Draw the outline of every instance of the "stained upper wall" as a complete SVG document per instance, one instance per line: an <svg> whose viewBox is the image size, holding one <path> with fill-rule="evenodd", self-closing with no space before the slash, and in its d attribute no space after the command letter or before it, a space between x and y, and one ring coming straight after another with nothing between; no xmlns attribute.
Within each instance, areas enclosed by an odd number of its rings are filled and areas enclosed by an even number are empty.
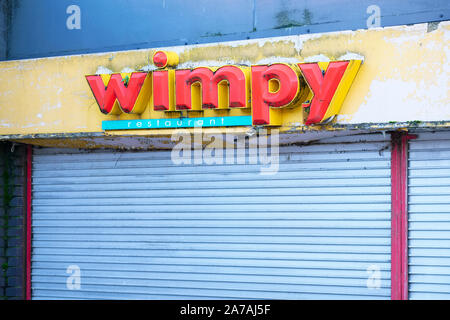
<svg viewBox="0 0 450 320"><path fill-rule="evenodd" d="M199 0L194 1L178 0L161 0L155 1L133 0L1 0L0 10L8 24L8 33L0 37L8 43L6 59L17 59L146 48L260 38L348 30L364 29L377 24L382 27L413 24L436 21L450 20L450 2L446 0L358 0L323 0L319 1L297 0L225 0L221 1ZM74 9L73 4L79 8L79 13Z"/></svg>
<svg viewBox="0 0 450 320"><path fill-rule="evenodd" d="M355 125L372 122L376 127L397 122L439 122L441 127L450 125L449 64L449 49L450 21L437 24L426 24L296 36L164 48L177 52L181 58L178 68L202 66L218 66L228 64L241 64L248 65L287 62L291 63L342 59L363 58L364 62L359 71L337 118L331 127L317 126L318 130L332 130L340 125ZM118 116L106 116L101 113L85 79L85 75L99 73L109 70L116 73L125 70L150 70L155 67L150 63L154 49L82 55L0 62L0 135L4 139L12 135L24 135L66 133L86 134L91 133L104 134L101 128L101 120L115 120ZM300 108L295 108L283 115L283 130L305 130ZM169 129L126 131L125 134L171 134ZM206 110L203 116L215 116L214 111ZM150 117L148 113L143 113L142 118Z"/></svg>

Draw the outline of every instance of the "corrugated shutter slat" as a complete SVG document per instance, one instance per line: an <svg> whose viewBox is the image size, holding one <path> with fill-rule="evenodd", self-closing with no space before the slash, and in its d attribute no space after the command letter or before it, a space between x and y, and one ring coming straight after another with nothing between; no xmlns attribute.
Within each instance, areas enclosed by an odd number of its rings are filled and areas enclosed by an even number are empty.
<svg viewBox="0 0 450 320"><path fill-rule="evenodd" d="M170 159L170 151L141 152L87 151L42 148L34 150L33 179L33 235L32 280L33 298L38 299L256 299L388 299L390 295L390 166L389 137L378 134L351 137L335 138L306 146L286 146L280 148L280 171L273 175L260 175L260 165L244 164L202 165L174 165ZM69 290L66 286L68 265L78 265L81 270L81 290ZM369 268L380 270L376 276L381 278L380 288L368 288Z"/></svg>
<svg viewBox="0 0 450 320"><path fill-rule="evenodd" d="M450 132L424 133L418 133L418 139L410 140L409 153L409 198L408 202L409 212L409 299L450 299Z"/></svg>

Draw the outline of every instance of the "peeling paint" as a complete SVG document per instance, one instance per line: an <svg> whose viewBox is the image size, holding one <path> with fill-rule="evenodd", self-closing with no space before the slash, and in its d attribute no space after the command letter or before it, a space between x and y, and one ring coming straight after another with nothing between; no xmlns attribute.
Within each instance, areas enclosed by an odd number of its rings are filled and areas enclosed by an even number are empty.
<svg viewBox="0 0 450 320"><path fill-rule="evenodd" d="M101 66L99 66L96 71L95 74L112 74L113 72L113 71L105 67Z"/></svg>
<svg viewBox="0 0 450 320"><path fill-rule="evenodd" d="M431 32L438 29L438 27L440 22L429 22L427 25L427 32Z"/></svg>
<svg viewBox="0 0 450 320"><path fill-rule="evenodd" d="M306 57L304 60L304 62L310 63L317 62L329 62L330 60L330 58L322 54L318 54L320 55L309 56L311 57Z"/></svg>
<svg viewBox="0 0 450 320"><path fill-rule="evenodd" d="M1 120L0 121L0 125L1 127L5 127L7 128L11 127L11 124L6 122L7 121Z"/></svg>
<svg viewBox="0 0 450 320"><path fill-rule="evenodd" d="M124 73L130 73L135 71L137 71L128 67L126 67L124 68L119 72Z"/></svg>
<svg viewBox="0 0 450 320"><path fill-rule="evenodd" d="M336 60L360 60L364 62L364 56L361 55L357 53L347 52L347 53L337 58L339 59Z"/></svg>
<svg viewBox="0 0 450 320"><path fill-rule="evenodd" d="M43 110L48 111L49 111L61 108L62 106L61 102L58 102L58 103L54 105L44 104L43 106Z"/></svg>
<svg viewBox="0 0 450 320"><path fill-rule="evenodd" d="M154 66L156 65L150 64L148 65L146 65L138 69L140 71L149 72L153 71L158 70L158 67Z"/></svg>
<svg viewBox="0 0 450 320"><path fill-rule="evenodd" d="M280 57L271 57L269 58L264 58L260 60L259 60L254 64L262 64L260 65L268 64L279 63L294 64L302 62L298 58Z"/></svg>
<svg viewBox="0 0 450 320"><path fill-rule="evenodd" d="M240 65L249 66L253 64L249 61L246 61L230 59L222 60L211 60L191 61L182 63L178 65L177 69L190 69L200 67L216 67L224 65Z"/></svg>

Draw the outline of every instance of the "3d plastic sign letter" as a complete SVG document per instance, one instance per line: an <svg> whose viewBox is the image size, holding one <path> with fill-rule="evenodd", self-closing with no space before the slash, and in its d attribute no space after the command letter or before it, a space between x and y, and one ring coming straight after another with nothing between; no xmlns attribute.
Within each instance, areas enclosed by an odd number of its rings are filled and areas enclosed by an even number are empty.
<svg viewBox="0 0 450 320"><path fill-rule="evenodd" d="M212 79L213 85L211 89L215 104L219 108L243 108L250 107L250 68L246 67L228 66L224 66L216 70Z"/></svg>
<svg viewBox="0 0 450 320"><path fill-rule="evenodd" d="M102 113L110 115L116 115L122 113L122 112L127 113L139 114L143 112L147 104L151 94L150 77L147 73L141 72L134 72L136 73L127 74L122 78L122 74L102 75L95 75L85 76L98 104Z"/></svg>
<svg viewBox="0 0 450 320"><path fill-rule="evenodd" d="M321 122L339 113L340 108L354 78L361 64L361 60L353 60L351 61L338 61L326 63L314 63L298 64L306 81L311 89L313 97L309 103L305 103L303 107L310 107L309 115L305 123L307 125ZM320 65L322 65L322 70Z"/></svg>
<svg viewBox="0 0 450 320"><path fill-rule="evenodd" d="M289 106L293 106L298 99L298 94L300 89L299 80L299 70L294 66L290 66L282 64L276 64L269 66L252 66L252 95L253 125L280 125L281 121L280 112L275 112L274 108Z"/></svg>
<svg viewBox="0 0 450 320"><path fill-rule="evenodd" d="M168 70L162 71L158 70L153 72L153 82L152 80L153 88L153 95L154 111L175 111L174 90L174 84L175 70Z"/></svg>
<svg viewBox="0 0 450 320"><path fill-rule="evenodd" d="M176 110L201 110L202 108L210 108L214 107L211 89L212 84L210 80L213 78L213 71L205 67L201 67L193 70L177 70L175 76L176 98Z"/></svg>
<svg viewBox="0 0 450 320"><path fill-rule="evenodd" d="M215 116L225 117L252 116L252 125L273 126L282 126L282 108L299 108L303 106L305 111L300 113L294 111L306 125L321 123L339 113L344 100L359 69L362 61L358 60L289 64L278 63L270 65L242 66L227 65L220 67L203 67L175 70L170 64L170 55L161 51L153 56L155 63L161 65L160 70L107 75L91 75L86 78L102 113L109 115L118 115L122 113L142 114L148 105L155 119L175 119L177 115L181 117L181 111L190 111L201 112L206 109ZM221 110L232 110L243 109L230 115L217 112ZM167 117L164 112L173 112ZM238 122L228 121L238 126ZM160 116L154 116L161 111ZM194 117L200 115L192 113Z"/></svg>

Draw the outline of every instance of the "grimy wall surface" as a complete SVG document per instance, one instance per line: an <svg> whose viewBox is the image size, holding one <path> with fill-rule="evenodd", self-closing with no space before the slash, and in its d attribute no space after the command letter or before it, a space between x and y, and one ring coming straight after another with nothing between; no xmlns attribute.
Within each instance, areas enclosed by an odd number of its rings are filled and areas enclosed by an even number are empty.
<svg viewBox="0 0 450 320"><path fill-rule="evenodd" d="M26 151L24 145L19 145L8 142L0 143L0 168L1 172L0 177L0 299L24 299L25 267L24 260L25 247L24 210L25 168L25 157Z"/></svg>
<svg viewBox="0 0 450 320"><path fill-rule="evenodd" d="M450 2L446 0L358 0L322 0L318 1L298 0L225 0L221 1L199 0L161 0L157 1L133 0L38 0L2 0L0 8L0 58L9 60L86 53L113 51L228 41L346 30L352 30L450 20Z"/></svg>

